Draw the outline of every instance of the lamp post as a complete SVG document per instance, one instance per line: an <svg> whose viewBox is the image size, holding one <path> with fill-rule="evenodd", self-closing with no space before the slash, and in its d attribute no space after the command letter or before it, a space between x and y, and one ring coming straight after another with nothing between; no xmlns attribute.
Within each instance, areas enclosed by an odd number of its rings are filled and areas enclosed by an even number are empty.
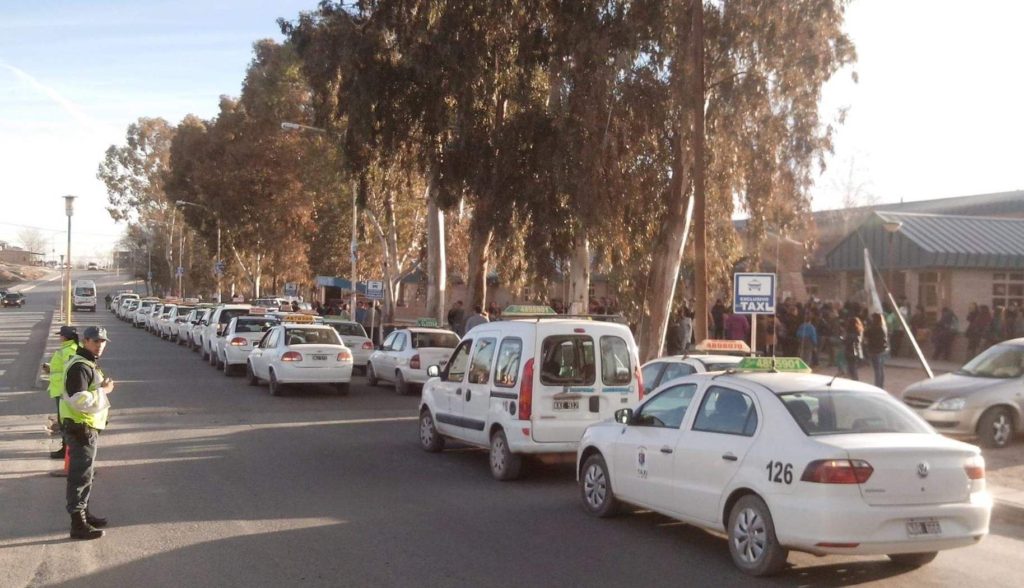
<svg viewBox="0 0 1024 588"><path fill-rule="evenodd" d="M218 213L208 206L196 203L189 202L181 200L177 200L174 205L187 206L191 206L205 209L211 212L215 218L217 231L217 245L215 267L215 271L217 282L217 303L222 302L221 277L221 225ZM180 280L179 282L179 291L180 289Z"/></svg>
<svg viewBox="0 0 1024 588"><path fill-rule="evenodd" d="M72 309L71 274L72 270L71 255L71 221L73 213L74 200L77 196L69 195L65 195L65 209L68 220L67 239L67 250L66 254L67 264L67 270L65 296L66 309L65 320L65 325L70 326L72 323Z"/></svg>
<svg viewBox="0 0 1024 588"><path fill-rule="evenodd" d="M353 181L352 200L352 232L350 244L351 274L351 287L350 318L355 321L355 313L358 299L357 292L357 266L358 252L357 229L357 221L358 213L357 209L358 185ZM281 129L287 131L309 131L321 134L327 134L327 130L322 128L291 122L281 122Z"/></svg>

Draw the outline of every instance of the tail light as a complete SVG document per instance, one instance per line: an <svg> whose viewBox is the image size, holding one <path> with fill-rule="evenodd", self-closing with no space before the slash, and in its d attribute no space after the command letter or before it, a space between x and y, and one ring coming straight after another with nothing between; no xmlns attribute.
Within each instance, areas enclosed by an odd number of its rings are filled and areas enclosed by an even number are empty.
<svg viewBox="0 0 1024 588"><path fill-rule="evenodd" d="M985 479L985 464L983 456L975 456L968 460L964 467L968 477L971 480L980 480Z"/></svg>
<svg viewBox="0 0 1024 588"><path fill-rule="evenodd" d="M247 339L240 337L236 337L230 340L230 345L235 346L244 346L248 344Z"/></svg>
<svg viewBox="0 0 1024 588"><path fill-rule="evenodd" d="M638 388L639 399L642 400L644 396L644 385L642 373L638 362L635 368L634 373Z"/></svg>
<svg viewBox="0 0 1024 588"><path fill-rule="evenodd" d="M344 350L339 352L337 356L337 361L342 362L347 362L352 361L352 355L349 350Z"/></svg>
<svg viewBox="0 0 1024 588"><path fill-rule="evenodd" d="M421 360L419 354L414 354L410 360L409 367L412 369L420 369L421 365Z"/></svg>
<svg viewBox="0 0 1024 588"><path fill-rule="evenodd" d="M837 460L820 460L809 463L801 477L801 481L828 484L863 484L871 477L874 468L867 462L863 460L851 460L839 459Z"/></svg>
<svg viewBox="0 0 1024 588"><path fill-rule="evenodd" d="M524 368L522 384L520 389L518 413L521 420L530 420L532 415L533 376L534 372L534 359L530 358L526 363Z"/></svg>
<svg viewBox="0 0 1024 588"><path fill-rule="evenodd" d="M301 353L293 351L289 351L284 353L281 357L281 361L292 362L302 362L302 357Z"/></svg>
<svg viewBox="0 0 1024 588"><path fill-rule="evenodd" d="M373 343L370 341L365 341L364 343L363 341L361 348L364 350L373 350Z"/></svg>

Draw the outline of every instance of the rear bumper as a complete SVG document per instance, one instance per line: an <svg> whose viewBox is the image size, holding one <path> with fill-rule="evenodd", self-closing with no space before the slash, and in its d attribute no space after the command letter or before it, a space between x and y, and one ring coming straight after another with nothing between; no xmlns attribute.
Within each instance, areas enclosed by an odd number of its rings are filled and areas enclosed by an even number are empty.
<svg viewBox="0 0 1024 588"><path fill-rule="evenodd" d="M523 454L571 454L575 455L579 446L579 442L561 442L543 443L534 441L532 437L532 423L528 421L515 421L503 427L512 453Z"/></svg>
<svg viewBox="0 0 1024 588"><path fill-rule="evenodd" d="M352 363L328 367L304 368L279 364L273 367L277 380L281 383L287 384L298 383L347 383L351 381L352 373Z"/></svg>
<svg viewBox="0 0 1024 588"><path fill-rule="evenodd" d="M429 378L426 373L425 369L416 370L406 366L399 368L406 382L414 384L424 384Z"/></svg>
<svg viewBox="0 0 1024 588"><path fill-rule="evenodd" d="M250 346L242 347L227 345L225 347L224 354L225 362L229 365L245 365L252 349Z"/></svg>
<svg viewBox="0 0 1024 588"><path fill-rule="evenodd" d="M967 409L959 411L944 411L912 408L915 412L930 424L938 433L951 436L968 437L975 435L977 422L984 409Z"/></svg>

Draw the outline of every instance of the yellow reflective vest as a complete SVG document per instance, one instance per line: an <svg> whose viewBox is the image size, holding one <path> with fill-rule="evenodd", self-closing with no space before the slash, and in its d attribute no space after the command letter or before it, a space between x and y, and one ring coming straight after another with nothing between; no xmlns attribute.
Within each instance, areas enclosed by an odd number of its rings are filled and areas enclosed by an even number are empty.
<svg viewBox="0 0 1024 588"><path fill-rule="evenodd" d="M69 400L69 396L65 388L60 401L59 412L61 420L69 418L75 422L83 424L98 430L104 429L108 418L109 406L96 412L82 412L74 408ZM65 375L72 366L78 363L83 363L92 368L93 375L88 385L87 392L96 396L96 400L99 401L99 384L104 378L103 373L94 362L76 354L68 362L65 366Z"/></svg>
<svg viewBox="0 0 1024 588"><path fill-rule="evenodd" d="M78 344L73 340L67 340L55 351L49 363L49 368L50 378L48 390L50 398L57 398L61 397L64 390L65 382L64 374L66 365L72 356L76 355L78 348Z"/></svg>

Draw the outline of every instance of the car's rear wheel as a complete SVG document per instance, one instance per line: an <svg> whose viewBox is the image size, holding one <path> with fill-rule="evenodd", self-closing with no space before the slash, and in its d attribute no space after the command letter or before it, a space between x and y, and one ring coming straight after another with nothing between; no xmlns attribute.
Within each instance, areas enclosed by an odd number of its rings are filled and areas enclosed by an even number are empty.
<svg viewBox="0 0 1024 588"><path fill-rule="evenodd" d="M335 389L337 394L342 396L346 396L349 394L349 390L350 386L349 383L335 383Z"/></svg>
<svg viewBox="0 0 1024 588"><path fill-rule="evenodd" d="M409 391L409 386L404 377L401 370L396 370L395 379L395 389L398 394L403 396L408 395Z"/></svg>
<svg viewBox="0 0 1024 588"><path fill-rule="evenodd" d="M375 371L372 365L368 363L366 367L366 372L369 386L376 386L378 383L378 379L376 375Z"/></svg>
<svg viewBox="0 0 1024 588"><path fill-rule="evenodd" d="M982 445L988 448L1003 448L1013 440L1015 433L1013 417L1009 409L1005 407L993 407L986 411L979 420L977 432Z"/></svg>
<svg viewBox="0 0 1024 588"><path fill-rule="evenodd" d="M226 361L221 362L223 367L222 369L225 376L230 377L232 376L234 371L234 367Z"/></svg>
<svg viewBox="0 0 1024 588"><path fill-rule="evenodd" d="M902 567L917 568L932 562L937 556L937 552L932 552L897 554L888 554L887 556L893 563Z"/></svg>
<svg viewBox="0 0 1024 588"><path fill-rule="evenodd" d="M250 363L246 362L246 372L248 384L251 386L257 386L259 383L259 378L256 376Z"/></svg>
<svg viewBox="0 0 1024 588"><path fill-rule="evenodd" d="M269 373L269 391L272 396L281 396L283 392L282 389L282 385L278 381L272 369Z"/></svg>
<svg viewBox="0 0 1024 588"><path fill-rule="evenodd" d="M425 451L434 453L442 451L445 445L445 439L438 432L429 409L424 408L421 412L420 417L419 437L420 437L421 446Z"/></svg>
<svg viewBox="0 0 1024 588"><path fill-rule="evenodd" d="M774 525L769 511L763 500L755 495L748 495L739 499L730 511L728 531L729 550L735 565L743 572L753 576L763 576L777 573L784 568L789 552L780 545L775 534Z"/></svg>
<svg viewBox="0 0 1024 588"><path fill-rule="evenodd" d="M522 457L511 452L504 430L499 429L492 434L490 446L490 468L493 477L500 481L508 481L518 479L522 471Z"/></svg>
<svg viewBox="0 0 1024 588"><path fill-rule="evenodd" d="M580 484L581 497L584 508L590 514L602 518L613 516L618 512L619 504L613 491L607 466L601 454L593 454L584 462Z"/></svg>

